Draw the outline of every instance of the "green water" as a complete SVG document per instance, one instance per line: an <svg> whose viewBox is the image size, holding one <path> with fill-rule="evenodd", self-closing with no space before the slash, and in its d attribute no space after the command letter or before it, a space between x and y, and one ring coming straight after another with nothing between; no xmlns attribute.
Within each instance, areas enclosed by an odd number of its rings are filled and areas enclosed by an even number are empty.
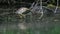
<svg viewBox="0 0 60 34"><path fill-rule="evenodd" d="M48 16L50 17L44 16L41 20L37 19L34 19L38 17L34 17L32 18L28 17L24 19L20 19L19 16L13 15L8 15L2 16L0 17L2 24L0 26L0 34L60 34L60 15L58 14L54 16ZM28 23L32 23L32 24L31 28L24 30L19 29L17 25L17 24L21 23L24 22L28 24Z"/></svg>

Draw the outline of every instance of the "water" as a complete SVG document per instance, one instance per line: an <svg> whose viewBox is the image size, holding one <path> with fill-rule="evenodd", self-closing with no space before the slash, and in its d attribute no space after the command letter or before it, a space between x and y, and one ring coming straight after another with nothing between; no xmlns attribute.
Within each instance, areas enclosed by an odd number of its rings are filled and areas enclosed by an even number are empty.
<svg viewBox="0 0 60 34"><path fill-rule="evenodd" d="M6 33L6 32L11 32L11 33L14 33L15 31L18 31L16 33L19 32L20 33L21 32L23 34L23 32L26 33L28 32L32 34L32 33L35 33L35 34L38 33L39 34L39 33L42 33L42 34L45 33L45 34L48 34L49 31L51 31L56 28L56 27L59 28L60 25L60 14L57 14L55 16L50 16L50 17L45 16L42 18L42 20L37 19L37 17L32 16L32 18L31 17L27 17L26 19L19 19L16 17L16 15L14 16L13 14L12 17L9 15L9 17L6 16L4 16L3 19L4 17L8 17L4 19L4 21L3 21L4 23L2 23L2 25L0 25L1 28L0 29L1 34L2 32L5 32ZM27 29L31 29L29 31ZM8 21L7 21L7 18L8 18ZM27 19L27 18L29 18L29 19ZM26 20L28 20L26 21ZM27 21L29 21L27 22ZM23 29L23 28L25 28ZM50 32L51 33L51 32ZM9 34L9 33L8 33Z"/></svg>

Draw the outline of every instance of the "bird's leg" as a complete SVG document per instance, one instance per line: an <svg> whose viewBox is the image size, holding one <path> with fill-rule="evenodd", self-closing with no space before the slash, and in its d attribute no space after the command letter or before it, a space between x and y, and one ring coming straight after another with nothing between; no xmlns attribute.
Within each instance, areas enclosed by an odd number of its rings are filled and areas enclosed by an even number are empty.
<svg viewBox="0 0 60 34"><path fill-rule="evenodd" d="M22 14L22 17L25 18L25 14Z"/></svg>
<svg viewBox="0 0 60 34"><path fill-rule="evenodd" d="M20 14L19 17L21 18L25 18L25 15L24 14Z"/></svg>

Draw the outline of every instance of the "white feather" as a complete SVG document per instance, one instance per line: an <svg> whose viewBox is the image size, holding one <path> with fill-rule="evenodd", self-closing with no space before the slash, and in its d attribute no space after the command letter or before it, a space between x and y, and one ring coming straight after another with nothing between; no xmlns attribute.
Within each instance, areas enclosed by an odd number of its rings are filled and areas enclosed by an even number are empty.
<svg viewBox="0 0 60 34"><path fill-rule="evenodd" d="M27 10L29 9L27 8L23 7L19 9L18 9L16 13L19 14L21 14Z"/></svg>

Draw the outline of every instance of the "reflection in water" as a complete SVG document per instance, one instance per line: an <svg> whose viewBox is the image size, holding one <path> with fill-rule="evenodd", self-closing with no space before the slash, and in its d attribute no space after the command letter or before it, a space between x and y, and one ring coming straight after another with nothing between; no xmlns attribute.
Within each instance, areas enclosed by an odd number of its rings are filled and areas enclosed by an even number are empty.
<svg viewBox="0 0 60 34"><path fill-rule="evenodd" d="M3 32L5 31L6 28L6 30L15 32L16 29L18 33L19 32L20 33L21 32L23 34L23 32L26 33L26 32L30 32L30 31L36 33L34 34L38 33L39 34L39 32L41 32L45 33L43 32L47 33L49 31L54 29L55 27L60 25L60 14L56 14L55 16L49 16L49 17L45 15L41 18L43 19L38 19L39 15L38 16L34 15L32 15L31 12L28 16L27 14L24 19L21 19L17 16L15 14L11 15L12 14L3 16L0 17L2 20L1 22L3 22L1 26L0 24L1 29L0 27L0 31ZM28 29L29 31L27 31ZM57 20L58 20L58 21L57 22ZM30 29L31 30L29 30L29 29Z"/></svg>

